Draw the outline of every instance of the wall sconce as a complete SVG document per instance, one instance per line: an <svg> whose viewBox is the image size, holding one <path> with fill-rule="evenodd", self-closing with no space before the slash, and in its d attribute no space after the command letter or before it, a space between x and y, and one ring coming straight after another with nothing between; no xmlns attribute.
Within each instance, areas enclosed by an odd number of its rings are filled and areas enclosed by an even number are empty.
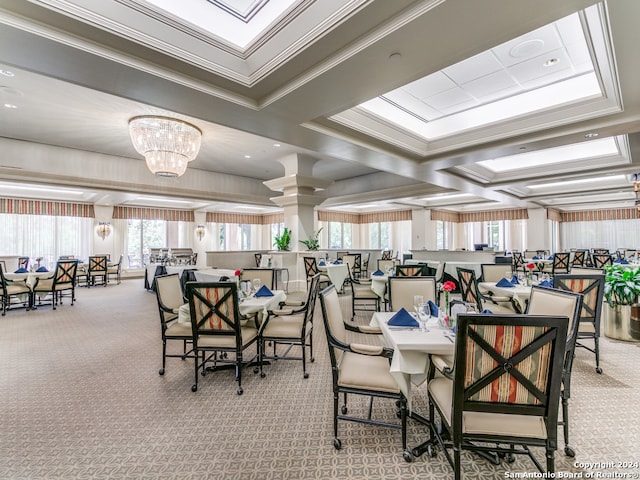
<svg viewBox="0 0 640 480"><path fill-rule="evenodd" d="M97 233L99 237L103 240L110 235L111 231L111 227L109 222L99 222L99 224L97 228Z"/></svg>
<svg viewBox="0 0 640 480"><path fill-rule="evenodd" d="M201 241L204 236L206 232L205 226L201 224L200 224L196 226L195 233L199 241L200 240Z"/></svg>

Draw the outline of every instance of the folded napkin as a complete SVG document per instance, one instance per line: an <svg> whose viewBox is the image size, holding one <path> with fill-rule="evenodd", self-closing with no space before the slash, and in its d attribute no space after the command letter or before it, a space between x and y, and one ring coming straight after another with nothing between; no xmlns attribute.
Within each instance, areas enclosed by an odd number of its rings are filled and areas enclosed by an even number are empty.
<svg viewBox="0 0 640 480"><path fill-rule="evenodd" d="M265 297L274 296L273 292L265 285L264 285L255 293L255 297Z"/></svg>
<svg viewBox="0 0 640 480"><path fill-rule="evenodd" d="M388 325L392 326L415 327L419 327L419 324L413 316L403 307L388 320Z"/></svg>
<svg viewBox="0 0 640 480"><path fill-rule="evenodd" d="M39 267L36 271L37 272L48 272L47 268L43 266Z"/></svg>
<svg viewBox="0 0 640 480"><path fill-rule="evenodd" d="M481 313L482 314L493 314L493 312L491 310L487 309L483 309Z"/></svg>
<svg viewBox="0 0 640 480"><path fill-rule="evenodd" d="M427 303L427 308L429 309L431 317L438 317L439 314L439 310L437 306L433 301L429 300Z"/></svg>
<svg viewBox="0 0 640 480"><path fill-rule="evenodd" d="M548 258L548 260L554 260L554 255L550 255Z"/></svg>
<svg viewBox="0 0 640 480"><path fill-rule="evenodd" d="M540 260L543 258L537 255L535 256L533 256L532 259L535 260Z"/></svg>
<svg viewBox="0 0 640 480"><path fill-rule="evenodd" d="M514 285L511 281L506 279L507 278L501 278L496 284L496 286L501 287L512 288L515 286Z"/></svg>
<svg viewBox="0 0 640 480"><path fill-rule="evenodd" d="M320 266L325 266L325 262L326 261L322 260L317 264Z"/></svg>
<svg viewBox="0 0 640 480"><path fill-rule="evenodd" d="M333 264L341 264L342 262L342 260L340 259L338 259L334 261Z"/></svg>
<svg viewBox="0 0 640 480"><path fill-rule="evenodd" d="M617 259L613 262L615 263L622 264L629 264L629 262L625 259Z"/></svg>
<svg viewBox="0 0 640 480"><path fill-rule="evenodd" d="M538 286L544 287L553 288L553 281L551 280L546 280L539 283Z"/></svg>
<svg viewBox="0 0 640 480"><path fill-rule="evenodd" d="M19 268L13 273L28 273L28 270L25 268Z"/></svg>
<svg viewBox="0 0 640 480"><path fill-rule="evenodd" d="M519 283L518 277L514 275L513 274L511 281L512 284L514 285L518 285Z"/></svg>
<svg viewBox="0 0 640 480"><path fill-rule="evenodd" d="M371 274L373 275L380 276L384 275L384 274L381 270L377 269L376 271Z"/></svg>

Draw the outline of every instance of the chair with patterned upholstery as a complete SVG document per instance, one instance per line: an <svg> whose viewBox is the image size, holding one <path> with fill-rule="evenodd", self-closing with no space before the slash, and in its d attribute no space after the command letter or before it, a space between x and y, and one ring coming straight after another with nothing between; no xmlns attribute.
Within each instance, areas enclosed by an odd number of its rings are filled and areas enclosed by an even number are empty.
<svg viewBox="0 0 640 480"><path fill-rule="evenodd" d="M595 253L591 255L593 266L595 268L603 268L609 265L613 265L613 256L608 253Z"/></svg>
<svg viewBox="0 0 640 480"><path fill-rule="evenodd" d="M306 349L309 348L309 356L310 362L314 362L313 349L313 323L316 300L319 291L320 281L320 275L316 274L311 280L306 302L300 308L287 308L286 305L277 310L269 311L267 317L260 326L259 333L259 364L261 377L265 376L263 369L264 360L302 360L303 378L308 378ZM300 346L302 356L296 357L287 356L294 345ZM267 356L265 350L265 342L271 343L273 347L273 355ZM281 354L276 353L278 344L289 345L285 352Z"/></svg>
<svg viewBox="0 0 640 480"><path fill-rule="evenodd" d="M406 419L407 415L406 400L390 372L390 362L394 351L386 347L350 342L347 338L347 330L354 330L360 333L369 333L362 327L358 329L351 328L344 321L338 295L333 284L320 293L320 300L332 371L334 448L340 450L343 446L338 434L338 420L349 421L387 427L400 428L403 454L406 450ZM372 418L373 398L388 399L388 408L394 409L399 406L400 423L393 423ZM349 415L347 403L348 395L368 396L370 400L367 417ZM339 406L340 395L343 395L343 405Z"/></svg>
<svg viewBox="0 0 640 480"><path fill-rule="evenodd" d="M162 340L162 368L158 371L159 375L164 375L166 366L166 358L168 357L185 359L191 356L192 350L187 348L192 342L192 328L191 323L181 322L178 321L179 309L185 302L182 289L180 277L177 273L173 274L156 276L156 295L161 326ZM182 343L183 354L167 354L167 343L170 341L178 341Z"/></svg>
<svg viewBox="0 0 640 480"><path fill-rule="evenodd" d="M24 269L24 270L28 271L30 259L29 257L19 257L18 260L18 270Z"/></svg>
<svg viewBox="0 0 640 480"><path fill-rule="evenodd" d="M582 309L580 313L580 323L578 329L576 346L583 348L595 354L596 368L596 372L601 374L599 341L601 325L601 319L605 276L603 273L591 272L583 273L572 270L569 275L556 275L554 278L554 287L558 289L571 291L583 294L583 298ZM580 341L583 340L592 340L594 343L593 349Z"/></svg>
<svg viewBox="0 0 640 480"><path fill-rule="evenodd" d="M573 257L571 261L571 267L583 267L586 265L586 261L588 252L587 250L577 250L573 253Z"/></svg>
<svg viewBox="0 0 640 480"><path fill-rule="evenodd" d="M38 306L42 305L48 295L51 294L51 304L54 311L59 302L61 304L66 291L70 301L70 305L73 306L75 299L76 276L78 265L78 260L58 260L55 271L50 278L38 277L33 287L33 292L34 304L37 297L37 302Z"/></svg>
<svg viewBox="0 0 640 480"><path fill-rule="evenodd" d="M88 260L88 267L86 276L87 278L87 287L98 285L107 286L108 259L106 255L99 255L97 256L90 256Z"/></svg>
<svg viewBox="0 0 640 480"><path fill-rule="evenodd" d="M456 267L461 297L462 301L473 304L479 313L488 309L493 313L515 313L512 299L508 297L502 297L493 295L489 296L482 295L479 290L474 269L465 269L460 267Z"/></svg>
<svg viewBox="0 0 640 480"><path fill-rule="evenodd" d="M513 253L512 251L512 269L515 273L519 271L524 272L525 266L523 253L521 252L514 251Z"/></svg>
<svg viewBox="0 0 640 480"><path fill-rule="evenodd" d="M262 253L256 252L258 253L254 253L255 266L257 267L261 267L262 259Z"/></svg>
<svg viewBox="0 0 640 480"><path fill-rule="evenodd" d="M380 259L385 260L391 260L393 256L393 250L390 250L386 249L382 251Z"/></svg>
<svg viewBox="0 0 640 480"><path fill-rule="evenodd" d="M583 302L582 294L570 291L533 286L531 292L526 314L531 315L561 315L569 318L565 347L561 387L562 413L562 421L565 446L564 450L566 455L571 457L576 456L573 448L569 446L569 420L568 401L570 397L571 374L577 336L580 320L580 314Z"/></svg>
<svg viewBox="0 0 640 480"><path fill-rule="evenodd" d="M435 427L435 421L430 424L430 441L440 447L453 470L455 480L462 479L462 450L497 453L496 458L505 457L512 460L514 454L527 454L541 473L545 470L530 450L529 446L542 447L546 454L546 471L555 472L554 454L557 449L557 432L558 410L567 328L567 318L563 316L497 315L458 315L453 378L435 376L428 382L429 418L434 419L436 410L441 421L441 429Z"/></svg>
<svg viewBox="0 0 640 480"><path fill-rule="evenodd" d="M408 265L395 265L395 275L399 277L403 277L424 276L426 275L426 264L412 264Z"/></svg>
<svg viewBox="0 0 640 480"><path fill-rule="evenodd" d="M4 266L0 263L0 297L2 305L2 316L5 316L7 310L11 309L12 306L17 308L21 307L30 310L32 305L32 291L26 282L26 278L21 280L10 280L5 277ZM12 299L17 300L12 302Z"/></svg>
<svg viewBox="0 0 640 480"><path fill-rule="evenodd" d="M303 259L306 275L307 284L311 283L311 279L317 274L320 274L320 283L326 286L332 283L327 274L320 272L318 267L316 258L309 256L310 257L305 256Z"/></svg>
<svg viewBox="0 0 640 480"><path fill-rule="evenodd" d="M197 391L199 374L204 375L208 372L231 366L235 369L235 378L238 384L236 392L239 396L243 393L242 382L242 369L251 363L255 357L245 361L243 355L246 349L258 341L258 331L257 316L242 323L238 305L238 294L236 282L188 282L186 293L190 311L194 357L194 369L195 381L191 388L193 392ZM259 371L256 365L254 373Z"/></svg>
<svg viewBox="0 0 640 480"><path fill-rule="evenodd" d="M556 252L553 256L553 262L551 267L551 271L552 275L561 274L565 274L569 273L570 267L570 260L571 252Z"/></svg>

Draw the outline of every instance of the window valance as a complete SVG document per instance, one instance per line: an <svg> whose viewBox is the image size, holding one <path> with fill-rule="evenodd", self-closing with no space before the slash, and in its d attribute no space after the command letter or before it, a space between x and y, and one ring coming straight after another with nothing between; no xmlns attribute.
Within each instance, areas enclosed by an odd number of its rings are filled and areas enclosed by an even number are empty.
<svg viewBox="0 0 640 480"><path fill-rule="evenodd" d="M0 198L0 213L34 215L59 216L95 218L94 206L90 204L36 200L5 198Z"/></svg>
<svg viewBox="0 0 640 480"><path fill-rule="evenodd" d="M458 212L447 211L443 210L431 210L431 221L443 221L453 223L460 223L460 216Z"/></svg>
<svg viewBox="0 0 640 480"><path fill-rule="evenodd" d="M115 206L113 212L113 219L130 219L153 220L178 221L193 222L195 221L194 212L186 210L163 209L155 208L137 207Z"/></svg>
<svg viewBox="0 0 640 480"><path fill-rule="evenodd" d="M598 221L613 220L623 220L638 219L639 217L638 211L634 208L622 208L618 209L611 209L595 210L581 211L561 212L562 222Z"/></svg>
<svg viewBox="0 0 640 480"><path fill-rule="evenodd" d="M260 225L267 223L264 220L264 215L248 214L221 212L207 212L206 220L209 223L247 224ZM277 224L281 222L273 222Z"/></svg>
<svg viewBox="0 0 640 480"><path fill-rule="evenodd" d="M506 210L494 210L473 212L459 213L459 220L462 223L507 220L521 220L529 218L527 209L510 209Z"/></svg>
<svg viewBox="0 0 640 480"><path fill-rule="evenodd" d="M356 214L343 212L323 211L318 211L318 220L326 222L335 222L357 224L363 224L383 222L393 222L411 220L412 216L411 210L401 210L397 211L391 211L373 212L361 214Z"/></svg>
<svg viewBox="0 0 640 480"><path fill-rule="evenodd" d="M562 216L561 212L555 209L548 208L547 211L547 219L552 221L561 222L562 220Z"/></svg>

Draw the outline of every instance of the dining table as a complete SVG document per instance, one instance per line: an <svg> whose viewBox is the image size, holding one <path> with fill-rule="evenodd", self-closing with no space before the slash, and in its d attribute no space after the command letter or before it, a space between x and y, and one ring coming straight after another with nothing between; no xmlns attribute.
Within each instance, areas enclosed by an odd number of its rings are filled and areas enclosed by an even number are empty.
<svg viewBox="0 0 640 480"><path fill-rule="evenodd" d="M376 275L375 272L370 274L371 284L371 290L379 296L383 301L385 298L386 291L389 275L385 274L380 274Z"/></svg>
<svg viewBox="0 0 640 480"><path fill-rule="evenodd" d="M507 297L513 299L519 306L522 312L526 311L527 306L531 292L531 286L520 284L514 284L513 287L506 287L498 286L496 282L479 282L478 285L479 290L484 294L489 292L498 297Z"/></svg>
<svg viewBox="0 0 640 480"><path fill-rule="evenodd" d="M238 270L215 268L209 268L207 269L199 269L194 272L195 277L197 282L219 282L224 276L229 281L238 282L239 278L236 274Z"/></svg>
<svg viewBox="0 0 640 480"><path fill-rule="evenodd" d="M318 268L320 272L326 273L329 278L331 282L335 286L338 291L342 292L343 288L343 284L349 275L349 268L347 264L343 263L336 263L338 264L330 263L318 263Z"/></svg>
<svg viewBox="0 0 640 480"><path fill-rule="evenodd" d="M5 277L9 280L14 281L26 281L26 285L32 288L35 284L38 278L53 278L55 271L40 272L34 271L33 272L19 273L5 273Z"/></svg>

